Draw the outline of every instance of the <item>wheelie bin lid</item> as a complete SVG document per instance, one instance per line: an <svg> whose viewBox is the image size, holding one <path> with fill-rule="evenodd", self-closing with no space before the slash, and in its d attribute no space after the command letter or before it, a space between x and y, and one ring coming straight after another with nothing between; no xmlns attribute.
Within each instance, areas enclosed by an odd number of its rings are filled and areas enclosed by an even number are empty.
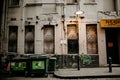
<svg viewBox="0 0 120 80"><path fill-rule="evenodd" d="M48 56L47 55L39 54L33 54L35 55L30 55L30 60L31 58L34 59L44 58L48 58Z"/></svg>

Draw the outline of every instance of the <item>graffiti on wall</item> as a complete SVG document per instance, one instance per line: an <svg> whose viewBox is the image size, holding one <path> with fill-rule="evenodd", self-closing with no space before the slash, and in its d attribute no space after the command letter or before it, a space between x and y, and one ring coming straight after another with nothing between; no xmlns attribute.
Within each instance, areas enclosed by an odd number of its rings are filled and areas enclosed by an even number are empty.
<svg viewBox="0 0 120 80"><path fill-rule="evenodd" d="M83 65L88 65L92 64L92 57L89 55L82 54L81 56L80 54L80 58L81 60Z"/></svg>

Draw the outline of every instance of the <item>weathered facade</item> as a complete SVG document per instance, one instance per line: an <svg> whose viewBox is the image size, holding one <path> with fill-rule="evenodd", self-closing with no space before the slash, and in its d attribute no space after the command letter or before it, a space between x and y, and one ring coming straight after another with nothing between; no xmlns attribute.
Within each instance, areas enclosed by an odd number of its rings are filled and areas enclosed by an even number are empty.
<svg viewBox="0 0 120 80"><path fill-rule="evenodd" d="M113 64L120 64L120 24L119 26L120 18L120 0L66 0L6 0L6 4L5 15L5 21L3 26L2 26L5 31L6 32L2 33L4 36L4 40L3 40L1 45L2 47L1 51L4 52L13 52L21 54L47 54L57 56L58 62L59 63L58 67L76 67L76 55L81 54L79 55L86 54L87 59L80 58L84 68L84 64L95 67L98 66L103 66L107 65L107 63L108 57L112 57L113 61ZM75 12L77 11L80 10L84 11L84 14L80 15L76 15ZM103 25L108 25L106 26Z"/></svg>

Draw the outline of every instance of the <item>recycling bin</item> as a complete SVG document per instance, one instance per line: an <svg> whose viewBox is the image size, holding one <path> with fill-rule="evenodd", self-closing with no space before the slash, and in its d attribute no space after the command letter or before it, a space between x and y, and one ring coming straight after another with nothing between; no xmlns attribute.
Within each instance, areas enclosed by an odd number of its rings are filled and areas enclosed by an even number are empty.
<svg viewBox="0 0 120 80"><path fill-rule="evenodd" d="M14 59L10 61L10 75L15 76L27 76L28 75L29 67L29 63L27 58L16 58L18 59Z"/></svg>
<svg viewBox="0 0 120 80"><path fill-rule="evenodd" d="M49 73L54 73L54 72L56 69L56 57L53 57L49 58L49 60L48 69Z"/></svg>
<svg viewBox="0 0 120 80"><path fill-rule="evenodd" d="M30 71L29 69L30 76L36 76L37 75L42 76L46 76L47 78L48 74L48 57L46 56L35 56L37 57L33 56L35 57L30 57L29 61L30 63Z"/></svg>

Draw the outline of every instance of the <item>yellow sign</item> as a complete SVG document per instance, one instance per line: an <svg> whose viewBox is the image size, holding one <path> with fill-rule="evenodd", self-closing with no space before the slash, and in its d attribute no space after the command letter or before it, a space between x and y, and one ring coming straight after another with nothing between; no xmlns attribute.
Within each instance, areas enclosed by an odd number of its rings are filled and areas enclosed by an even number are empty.
<svg viewBox="0 0 120 80"><path fill-rule="evenodd" d="M116 28L120 27L120 19L102 19L100 22L101 28Z"/></svg>

